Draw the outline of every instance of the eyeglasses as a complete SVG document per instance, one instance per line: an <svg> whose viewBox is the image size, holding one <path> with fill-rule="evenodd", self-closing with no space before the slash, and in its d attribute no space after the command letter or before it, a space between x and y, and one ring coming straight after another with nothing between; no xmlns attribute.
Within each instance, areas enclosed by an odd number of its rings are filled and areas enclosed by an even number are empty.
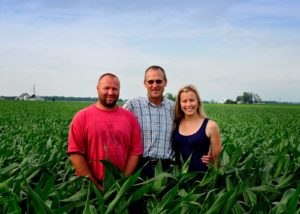
<svg viewBox="0 0 300 214"><path fill-rule="evenodd" d="M154 82L157 84L160 84L164 81L162 80L148 80L147 83L151 85L155 83Z"/></svg>

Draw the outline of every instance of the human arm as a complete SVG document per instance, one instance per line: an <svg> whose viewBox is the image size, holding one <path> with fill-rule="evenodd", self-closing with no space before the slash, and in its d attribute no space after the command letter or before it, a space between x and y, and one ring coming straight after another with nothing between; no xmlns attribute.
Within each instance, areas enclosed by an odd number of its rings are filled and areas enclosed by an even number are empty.
<svg viewBox="0 0 300 214"><path fill-rule="evenodd" d="M204 160L210 158L214 161L213 162L215 168L217 167L217 163L218 157L222 149L221 141L221 137L220 133L219 128L216 122L210 120L207 125L207 131L206 129L207 135L210 139L211 148L209 153L205 158L204 156Z"/></svg>
<svg viewBox="0 0 300 214"><path fill-rule="evenodd" d="M130 176L134 171L137 165L139 158L139 156L137 155L130 155L128 158L125 170L124 172L125 176Z"/></svg>
<svg viewBox="0 0 300 214"><path fill-rule="evenodd" d="M70 155L70 159L76 171L76 175L79 176L83 176L87 177L97 186L99 190L103 191L103 187L99 184L97 180L93 174L90 168L86 159L83 155L75 153L71 153Z"/></svg>

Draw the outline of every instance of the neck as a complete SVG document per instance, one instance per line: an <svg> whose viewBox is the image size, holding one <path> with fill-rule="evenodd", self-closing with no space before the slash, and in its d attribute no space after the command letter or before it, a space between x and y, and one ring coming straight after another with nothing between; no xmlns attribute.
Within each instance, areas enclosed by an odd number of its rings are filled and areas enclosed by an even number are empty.
<svg viewBox="0 0 300 214"><path fill-rule="evenodd" d="M194 121L198 120L202 118L199 114L195 114L191 115L185 115L183 119L187 121Z"/></svg>
<svg viewBox="0 0 300 214"><path fill-rule="evenodd" d="M162 103L163 99L163 97L154 98L152 97L153 98L148 97L149 101L154 104L158 106L159 105Z"/></svg>

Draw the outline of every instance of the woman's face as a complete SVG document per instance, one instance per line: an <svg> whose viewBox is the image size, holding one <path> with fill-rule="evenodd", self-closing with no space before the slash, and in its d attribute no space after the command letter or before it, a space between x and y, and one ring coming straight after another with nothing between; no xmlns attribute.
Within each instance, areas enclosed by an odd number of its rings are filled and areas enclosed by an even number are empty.
<svg viewBox="0 0 300 214"><path fill-rule="evenodd" d="M180 107L183 112L185 115L186 116L191 116L198 113L197 111L198 109L198 101L196 95L193 91L189 91L185 92L182 92L180 95Z"/></svg>

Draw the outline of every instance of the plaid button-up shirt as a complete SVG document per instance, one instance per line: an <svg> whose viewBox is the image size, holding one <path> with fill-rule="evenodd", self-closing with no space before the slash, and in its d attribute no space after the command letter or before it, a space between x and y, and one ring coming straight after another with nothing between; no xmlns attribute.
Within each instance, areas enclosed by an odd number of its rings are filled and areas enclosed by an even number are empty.
<svg viewBox="0 0 300 214"><path fill-rule="evenodd" d="M158 106L150 102L148 98L142 97L138 97L127 101L123 107L129 110L135 114L138 120L141 127L144 148L144 152L143 157L157 158L166 159L170 159L173 155L171 143L172 139L172 135L174 119L174 109L175 103L172 101L165 98L163 99L162 103Z"/></svg>

